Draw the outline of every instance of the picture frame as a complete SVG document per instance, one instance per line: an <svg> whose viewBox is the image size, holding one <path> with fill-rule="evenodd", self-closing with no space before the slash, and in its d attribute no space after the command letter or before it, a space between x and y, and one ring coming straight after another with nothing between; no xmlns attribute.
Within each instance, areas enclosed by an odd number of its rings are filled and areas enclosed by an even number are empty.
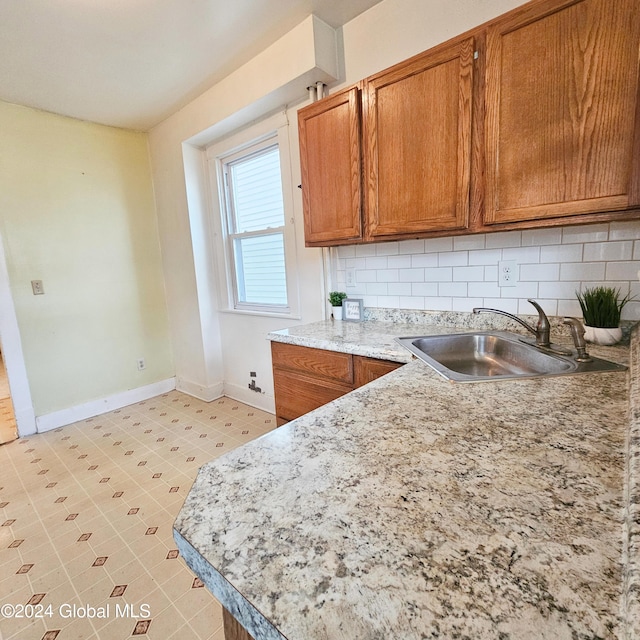
<svg viewBox="0 0 640 640"><path fill-rule="evenodd" d="M352 298L347 298L343 300L343 320L351 322L360 322L364 320L363 303L362 299Z"/></svg>

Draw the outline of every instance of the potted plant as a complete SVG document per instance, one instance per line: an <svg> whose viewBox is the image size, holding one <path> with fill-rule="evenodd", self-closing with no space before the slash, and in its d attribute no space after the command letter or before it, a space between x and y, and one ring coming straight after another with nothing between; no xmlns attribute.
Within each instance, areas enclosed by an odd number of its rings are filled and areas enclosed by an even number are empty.
<svg viewBox="0 0 640 640"><path fill-rule="evenodd" d="M632 299L629 293L620 299L620 290L609 287L600 286L586 289L581 293L575 292L582 310L585 329L585 339L595 344L610 345L619 342L622 336L622 331L620 327L620 320L622 309Z"/></svg>
<svg viewBox="0 0 640 640"><path fill-rule="evenodd" d="M330 292L328 299L332 307L333 315L334 319L338 320L342 320L342 303L345 298L347 298L347 294L343 292L335 291Z"/></svg>

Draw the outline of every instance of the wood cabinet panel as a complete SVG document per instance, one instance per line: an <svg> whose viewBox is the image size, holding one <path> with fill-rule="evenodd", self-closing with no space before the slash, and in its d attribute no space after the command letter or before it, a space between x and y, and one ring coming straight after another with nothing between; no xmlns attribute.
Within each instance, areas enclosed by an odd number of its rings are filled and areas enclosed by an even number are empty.
<svg viewBox="0 0 640 640"><path fill-rule="evenodd" d="M357 388L365 385L389 373L402 366L402 364L385 360L369 358L368 357L354 356L354 386Z"/></svg>
<svg viewBox="0 0 640 640"><path fill-rule="evenodd" d="M223 618L224 640L254 640L253 636L251 636L225 607L222 608Z"/></svg>
<svg viewBox="0 0 640 640"><path fill-rule="evenodd" d="M528 5L505 16L489 27L487 35L486 116L486 223L515 222L625 209L638 203L633 183L637 178L638 160L633 158L634 141L637 137L637 111L640 32L640 12L636 0L548 0Z"/></svg>
<svg viewBox="0 0 640 640"><path fill-rule="evenodd" d="M298 114L305 236L307 246L338 243L362 238L362 215L361 120L360 87L354 86L300 110Z"/></svg>
<svg viewBox="0 0 640 640"><path fill-rule="evenodd" d="M276 342L271 342L277 426L279 426L327 403L403 365L398 363L324 350Z"/></svg>
<svg viewBox="0 0 640 640"><path fill-rule="evenodd" d="M276 416L286 421L294 419L340 397L353 390L353 386L340 383L326 379L316 378L289 371L280 370L274 373L274 386L276 405Z"/></svg>
<svg viewBox="0 0 640 640"><path fill-rule="evenodd" d="M272 342L272 363L274 368L284 369L318 377L325 378L349 385L353 384L353 360L351 354L342 353L276 342Z"/></svg>
<svg viewBox="0 0 640 640"><path fill-rule="evenodd" d="M458 42L434 49L368 79L365 85L367 105L364 120L367 185L365 210L368 222L368 237L372 239L419 233L431 230L459 229L467 226L469 217L474 39L468 38Z"/></svg>
<svg viewBox="0 0 640 640"><path fill-rule="evenodd" d="M312 247L373 241L486 232L640 218L640 6L637 0L533 0L456 38L364 80L357 85L299 111L306 244Z"/></svg>

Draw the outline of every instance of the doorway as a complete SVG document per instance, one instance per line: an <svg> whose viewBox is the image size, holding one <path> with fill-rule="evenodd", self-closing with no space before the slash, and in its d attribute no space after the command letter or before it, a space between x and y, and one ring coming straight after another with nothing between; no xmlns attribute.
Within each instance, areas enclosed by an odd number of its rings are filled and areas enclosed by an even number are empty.
<svg viewBox="0 0 640 640"><path fill-rule="evenodd" d="M7 389L0 394L0 401L5 394L8 400L0 406L0 422L9 421L10 417L4 415L6 405L11 405L11 412L14 428L19 436L23 437L36 433L36 423L22 347L21 338L10 285L2 235L0 234L0 351L2 358L2 374L4 381L11 379L11 386L7 385ZM0 442L5 441L0 436Z"/></svg>
<svg viewBox="0 0 640 640"><path fill-rule="evenodd" d="M0 445L11 441L17 439L17 427L13 405L11 397L7 374L1 350L0 351Z"/></svg>

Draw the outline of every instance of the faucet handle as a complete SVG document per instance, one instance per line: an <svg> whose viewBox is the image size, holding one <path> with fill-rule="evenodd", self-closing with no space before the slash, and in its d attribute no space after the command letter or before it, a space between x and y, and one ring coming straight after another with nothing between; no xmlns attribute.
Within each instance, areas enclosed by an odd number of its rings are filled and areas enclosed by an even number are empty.
<svg viewBox="0 0 640 640"><path fill-rule="evenodd" d="M573 317L564 317L563 324L570 326L572 330L572 335L574 328L579 336L584 336L585 332L584 326L579 318Z"/></svg>
<svg viewBox="0 0 640 640"><path fill-rule="evenodd" d="M537 333L538 337L537 344L548 347L550 344L550 323L546 314L540 305L534 299L528 299L528 302L533 305L538 312Z"/></svg>
<svg viewBox="0 0 640 640"><path fill-rule="evenodd" d="M587 352L584 338L585 330L581 320L575 317L565 317L563 324L570 326L571 331L575 347L576 347L577 354L575 359L579 362L589 362L592 360Z"/></svg>

